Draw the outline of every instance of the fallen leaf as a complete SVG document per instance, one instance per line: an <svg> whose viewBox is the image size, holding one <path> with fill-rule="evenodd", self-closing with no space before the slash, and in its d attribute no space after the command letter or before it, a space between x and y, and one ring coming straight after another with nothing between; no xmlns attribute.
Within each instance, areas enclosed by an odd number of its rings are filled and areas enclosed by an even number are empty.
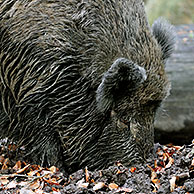
<svg viewBox="0 0 194 194"><path fill-rule="evenodd" d="M53 191L53 193L51 194L61 194L61 192L59 191Z"/></svg>
<svg viewBox="0 0 194 194"><path fill-rule="evenodd" d="M105 183L101 182L98 182L93 188L94 192L95 191L102 189L104 186L105 188Z"/></svg>
<svg viewBox="0 0 194 194"><path fill-rule="evenodd" d="M153 170L151 173L151 180L153 181L157 176L156 172Z"/></svg>
<svg viewBox="0 0 194 194"><path fill-rule="evenodd" d="M17 182L13 180L13 181L10 182L6 187L6 189L16 188L17 184Z"/></svg>
<svg viewBox="0 0 194 194"><path fill-rule="evenodd" d="M191 163L191 166L194 166L194 156Z"/></svg>
<svg viewBox="0 0 194 194"><path fill-rule="evenodd" d="M171 157L169 157L169 161L167 165L166 164L165 168L168 168L174 163L174 159Z"/></svg>
<svg viewBox="0 0 194 194"><path fill-rule="evenodd" d="M3 163L2 170L4 170L8 169L8 165L10 162L9 158L6 158Z"/></svg>
<svg viewBox="0 0 194 194"><path fill-rule="evenodd" d="M21 188L20 190L20 194L37 194L31 190L25 188Z"/></svg>
<svg viewBox="0 0 194 194"><path fill-rule="evenodd" d="M60 185L56 180L55 178L49 179L43 178L43 180L51 185Z"/></svg>
<svg viewBox="0 0 194 194"><path fill-rule="evenodd" d="M78 187L87 188L89 185L89 183L83 183Z"/></svg>
<svg viewBox="0 0 194 194"><path fill-rule="evenodd" d="M170 179L169 183L170 181L170 191L173 192L176 186L175 181L176 183L176 176L174 176Z"/></svg>
<svg viewBox="0 0 194 194"><path fill-rule="evenodd" d="M25 181L22 181L18 183L18 186L24 187L25 186L29 183Z"/></svg>
<svg viewBox="0 0 194 194"><path fill-rule="evenodd" d="M120 187L118 185L114 183L110 183L108 186L108 187L110 190L117 189Z"/></svg>
<svg viewBox="0 0 194 194"><path fill-rule="evenodd" d="M168 157L167 153L163 153L163 161L166 162L168 158Z"/></svg>
<svg viewBox="0 0 194 194"><path fill-rule="evenodd" d="M118 161L117 160L116 165L119 167L123 165Z"/></svg>
<svg viewBox="0 0 194 194"><path fill-rule="evenodd" d="M32 170L26 174L29 176L32 176L36 175L37 171L33 170Z"/></svg>
<svg viewBox="0 0 194 194"><path fill-rule="evenodd" d="M54 166L50 167L49 169L53 174L57 172L57 168Z"/></svg>
<svg viewBox="0 0 194 194"><path fill-rule="evenodd" d="M178 174L176 177L176 180L181 179L189 178L190 176L189 172L185 173Z"/></svg>
<svg viewBox="0 0 194 194"><path fill-rule="evenodd" d="M77 184L78 188L87 188L89 185L88 181L86 184L85 181L86 180L82 179L78 181Z"/></svg>
<svg viewBox="0 0 194 194"><path fill-rule="evenodd" d="M7 178L9 177L0 177L0 183L4 185L6 185L10 182L9 181Z"/></svg>
<svg viewBox="0 0 194 194"><path fill-rule="evenodd" d="M118 189L118 192L125 192L129 193L133 192L133 189L129 188L126 188L122 187Z"/></svg>
<svg viewBox="0 0 194 194"><path fill-rule="evenodd" d="M35 193L38 194L45 194L45 192L41 189L35 189Z"/></svg>
<svg viewBox="0 0 194 194"><path fill-rule="evenodd" d="M151 180L154 180L157 176L156 172L154 170L151 166L147 165L150 169L151 171Z"/></svg>
<svg viewBox="0 0 194 194"><path fill-rule="evenodd" d="M5 159L3 155L1 155L0 158L0 164L3 164Z"/></svg>
<svg viewBox="0 0 194 194"><path fill-rule="evenodd" d="M87 167L85 167L85 178L86 182L89 182L89 173Z"/></svg>
<svg viewBox="0 0 194 194"><path fill-rule="evenodd" d="M135 173L136 167L132 167L130 170L133 174L134 171Z"/></svg>
<svg viewBox="0 0 194 194"><path fill-rule="evenodd" d="M53 173L53 172L46 170L42 170L41 172L41 176L42 174L45 178L46 175L52 175Z"/></svg>
<svg viewBox="0 0 194 194"><path fill-rule="evenodd" d="M160 180L158 179L153 179L152 181L157 189L159 189L160 185Z"/></svg>
<svg viewBox="0 0 194 194"><path fill-rule="evenodd" d="M52 187L52 191L58 192L60 190L55 188L55 187Z"/></svg>
<svg viewBox="0 0 194 194"><path fill-rule="evenodd" d="M21 161L17 161L14 167L12 168L16 171L19 171L17 170L21 169Z"/></svg>
<svg viewBox="0 0 194 194"><path fill-rule="evenodd" d="M27 165L23 168L17 171L16 174L19 174L23 172L28 169L31 165L29 164Z"/></svg>
<svg viewBox="0 0 194 194"><path fill-rule="evenodd" d="M182 148L182 146L172 146L177 150L178 150Z"/></svg>
<svg viewBox="0 0 194 194"><path fill-rule="evenodd" d="M34 170L42 170L44 168L40 167L40 165L33 164L35 165L31 165L31 169ZM27 165L27 164L26 163L26 165Z"/></svg>
<svg viewBox="0 0 194 194"><path fill-rule="evenodd" d="M28 188L31 189L38 189L40 185L40 181L39 180L35 180L34 182L28 185Z"/></svg>

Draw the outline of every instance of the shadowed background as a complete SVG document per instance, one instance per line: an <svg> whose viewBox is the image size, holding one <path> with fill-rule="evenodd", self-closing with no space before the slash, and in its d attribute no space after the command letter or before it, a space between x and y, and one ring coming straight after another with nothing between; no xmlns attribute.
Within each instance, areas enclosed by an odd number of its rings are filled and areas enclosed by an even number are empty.
<svg viewBox="0 0 194 194"><path fill-rule="evenodd" d="M194 4L194 0L145 0L146 5L146 9L149 21L152 24L154 20L161 16L166 18L173 24L175 25L175 29L177 36L175 50L173 54L169 60L166 66L166 70L170 81L172 85L171 93L164 103L161 111L158 112L157 118L155 124L155 141L163 144L167 143L182 144L189 144L194 137L194 69Z"/></svg>

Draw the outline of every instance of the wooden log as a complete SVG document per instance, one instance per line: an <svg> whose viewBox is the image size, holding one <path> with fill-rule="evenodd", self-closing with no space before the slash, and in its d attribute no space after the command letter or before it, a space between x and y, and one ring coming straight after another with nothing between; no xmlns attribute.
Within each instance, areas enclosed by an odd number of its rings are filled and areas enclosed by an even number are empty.
<svg viewBox="0 0 194 194"><path fill-rule="evenodd" d="M166 99L163 105L163 111L159 111L155 124L155 131L156 141L160 141L162 143L167 143L171 142L175 143L191 143L191 140L194 139L194 25L181 25L176 27L177 37L175 50L172 56L168 61L166 66L166 70L172 87L170 96ZM165 139L165 142L162 141Z"/></svg>

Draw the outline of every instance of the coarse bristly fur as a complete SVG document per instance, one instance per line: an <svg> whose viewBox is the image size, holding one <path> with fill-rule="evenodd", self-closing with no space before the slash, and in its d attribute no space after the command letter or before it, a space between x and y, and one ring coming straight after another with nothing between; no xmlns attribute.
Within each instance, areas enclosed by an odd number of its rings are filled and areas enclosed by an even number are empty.
<svg viewBox="0 0 194 194"><path fill-rule="evenodd" d="M1 97L0 112L0 124L1 136L12 138L17 142L18 146L25 146L31 159L35 162L45 165L56 165L69 173L86 166L92 169L104 168L119 160L126 165L131 165L137 162L144 162L152 150L154 141L154 133L153 124L156 111L163 99L167 96L169 89L169 83L165 74L165 62L172 52L174 44L174 36L171 29L170 24L160 19L150 29L144 10L144 6L141 0L36 0L0 0L0 93Z"/></svg>

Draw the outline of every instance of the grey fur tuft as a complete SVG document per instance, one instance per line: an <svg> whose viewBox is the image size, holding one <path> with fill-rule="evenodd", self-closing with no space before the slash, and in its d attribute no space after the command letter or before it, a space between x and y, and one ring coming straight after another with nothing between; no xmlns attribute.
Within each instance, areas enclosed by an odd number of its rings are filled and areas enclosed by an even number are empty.
<svg viewBox="0 0 194 194"><path fill-rule="evenodd" d="M157 41L161 47L163 54L163 60L165 60L169 58L172 53L174 49L175 41L175 32L173 27L168 21L163 18L159 18L153 23L152 28L153 35L155 36L155 37Z"/></svg>

